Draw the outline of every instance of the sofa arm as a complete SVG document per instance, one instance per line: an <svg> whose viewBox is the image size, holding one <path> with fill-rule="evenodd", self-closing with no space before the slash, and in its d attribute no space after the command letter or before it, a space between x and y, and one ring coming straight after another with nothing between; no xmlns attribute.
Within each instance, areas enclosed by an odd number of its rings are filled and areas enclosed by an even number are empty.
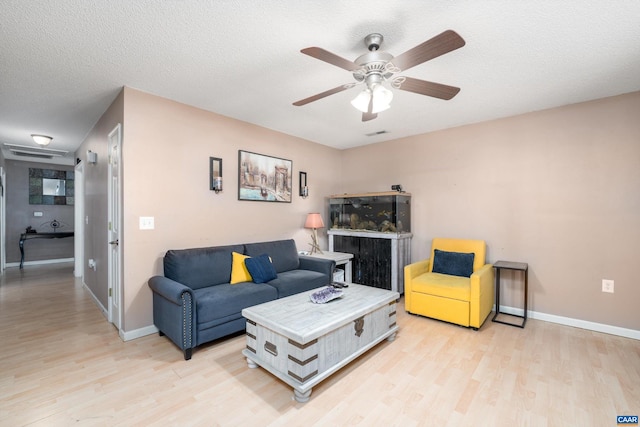
<svg viewBox="0 0 640 427"><path fill-rule="evenodd" d="M404 267L404 272L405 282L409 281L418 276L422 274L427 273L429 269L430 259L419 261L415 263L409 264ZM406 290L406 282L405 284L405 292Z"/></svg>
<svg viewBox="0 0 640 427"><path fill-rule="evenodd" d="M479 328L492 310L494 299L494 270L492 264L486 264L471 275L470 280L470 327Z"/></svg>
<svg viewBox="0 0 640 427"><path fill-rule="evenodd" d="M196 346L196 307L195 298L192 289L182 284L162 276L155 276L149 279L148 284L153 292L153 315L154 325L183 351L185 360L190 360L192 352L192 348Z"/></svg>
<svg viewBox="0 0 640 427"><path fill-rule="evenodd" d="M189 293L193 298L192 289L180 283L167 278L163 276L155 276L149 279L148 284L154 293L158 294L169 301L181 306L182 302L182 294L185 292Z"/></svg>
<svg viewBox="0 0 640 427"><path fill-rule="evenodd" d="M320 258L307 256L300 256L299 258L300 264L299 268L305 270L310 270L319 272L324 274L328 276L330 282L333 278L333 272L336 265L335 261L327 259Z"/></svg>
<svg viewBox="0 0 640 427"><path fill-rule="evenodd" d="M405 307L406 312L412 312L412 283L413 279L429 271L430 259L426 259L415 263L409 264L404 267L404 285Z"/></svg>

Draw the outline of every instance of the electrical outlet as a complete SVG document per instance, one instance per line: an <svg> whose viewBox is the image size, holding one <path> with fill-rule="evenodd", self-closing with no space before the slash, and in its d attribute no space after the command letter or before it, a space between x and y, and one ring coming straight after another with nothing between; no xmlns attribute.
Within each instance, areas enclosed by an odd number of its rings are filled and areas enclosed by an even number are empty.
<svg viewBox="0 0 640 427"><path fill-rule="evenodd" d="M614 293L614 280L604 279L602 281L602 292L613 293Z"/></svg>

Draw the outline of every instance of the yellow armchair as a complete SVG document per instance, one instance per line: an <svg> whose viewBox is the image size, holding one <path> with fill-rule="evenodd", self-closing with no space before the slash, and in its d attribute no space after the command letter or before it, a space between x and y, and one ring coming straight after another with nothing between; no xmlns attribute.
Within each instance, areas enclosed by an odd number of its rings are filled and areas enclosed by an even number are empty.
<svg viewBox="0 0 640 427"><path fill-rule="evenodd" d="M405 266L404 270L405 290L405 308L407 312L437 319L478 330L492 310L494 299L494 271L491 264L485 264L486 250L486 241L478 240L433 238L430 258ZM467 277L460 275L445 274L450 268L459 269L461 264L471 274ZM474 253L472 267L470 263L470 253ZM451 259L456 263L453 267L449 267ZM436 250L445 252L438 254L435 260ZM434 272L434 261L436 261L436 271ZM459 270L455 274L461 274Z"/></svg>

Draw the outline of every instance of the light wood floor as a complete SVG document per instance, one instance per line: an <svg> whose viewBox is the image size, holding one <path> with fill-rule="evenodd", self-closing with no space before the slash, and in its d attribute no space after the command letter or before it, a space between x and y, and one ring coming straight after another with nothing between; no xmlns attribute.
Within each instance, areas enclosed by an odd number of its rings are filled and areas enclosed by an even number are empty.
<svg viewBox="0 0 640 427"><path fill-rule="evenodd" d="M262 369L249 369L241 353L245 339L241 335L198 348L190 361L183 361L182 353L167 338L154 335L123 343L71 271L70 265L8 269L0 284L0 426L89 426L150 425L201 426L348 426L616 426L616 415L640 415L640 341L530 320L524 330L487 321L478 332L404 313L401 303L398 315L399 332L395 341L382 343L313 389L311 400L303 405L292 400L292 389Z"/></svg>

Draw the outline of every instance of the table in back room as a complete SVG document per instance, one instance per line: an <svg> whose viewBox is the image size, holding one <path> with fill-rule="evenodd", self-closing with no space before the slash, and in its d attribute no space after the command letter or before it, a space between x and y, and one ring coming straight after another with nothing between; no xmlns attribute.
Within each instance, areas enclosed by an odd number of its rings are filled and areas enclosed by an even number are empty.
<svg viewBox="0 0 640 427"><path fill-rule="evenodd" d="M21 254L20 269L22 269L24 262L24 242L28 240L35 239L51 239L73 237L75 232L46 232L42 233L38 232L36 233L22 233L19 242L19 246Z"/></svg>

